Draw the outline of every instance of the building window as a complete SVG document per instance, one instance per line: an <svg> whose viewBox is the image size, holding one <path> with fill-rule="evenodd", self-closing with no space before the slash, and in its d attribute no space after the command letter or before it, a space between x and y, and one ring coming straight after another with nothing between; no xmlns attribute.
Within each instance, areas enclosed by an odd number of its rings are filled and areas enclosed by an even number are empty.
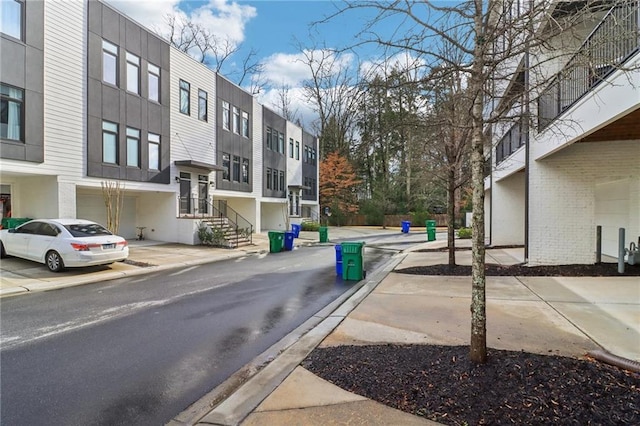
<svg viewBox="0 0 640 426"><path fill-rule="evenodd" d="M248 184L249 182L249 159L243 158L242 167L242 182Z"/></svg>
<svg viewBox="0 0 640 426"><path fill-rule="evenodd" d="M222 158L222 165L224 169L223 174L223 180L229 181L230 179L230 166L231 168L230 161L230 155L227 153L223 153Z"/></svg>
<svg viewBox="0 0 640 426"><path fill-rule="evenodd" d="M240 157L238 156L234 156L233 159L233 181L236 182L240 182Z"/></svg>
<svg viewBox="0 0 640 426"><path fill-rule="evenodd" d="M223 129L228 130L230 130L230 105L228 102L224 101L222 103L222 125Z"/></svg>
<svg viewBox="0 0 640 426"><path fill-rule="evenodd" d="M17 88L3 84L0 87L1 106L0 115L0 138L9 140L22 141L23 137L24 104L23 100L24 96L22 89Z"/></svg>
<svg viewBox="0 0 640 426"><path fill-rule="evenodd" d="M282 154L285 154L285 150L284 133L279 133L278 138L278 152Z"/></svg>
<svg viewBox="0 0 640 426"><path fill-rule="evenodd" d="M117 146L118 134L118 125L114 123L103 121L102 126L103 152L103 162L111 164L118 164Z"/></svg>
<svg viewBox="0 0 640 426"><path fill-rule="evenodd" d="M298 141L296 141L295 144L296 145L295 150L295 159L298 160L300 159L300 142Z"/></svg>
<svg viewBox="0 0 640 426"><path fill-rule="evenodd" d="M22 31L23 24L24 4L24 0L2 0L0 3L1 4L0 25L0 32L20 40L23 40L23 29Z"/></svg>
<svg viewBox="0 0 640 426"><path fill-rule="evenodd" d="M240 112L239 108L234 106L233 109L233 132L237 134L240 134Z"/></svg>
<svg viewBox="0 0 640 426"><path fill-rule="evenodd" d="M269 168L267 168L266 175L266 185L267 189L271 189L271 183L272 185L271 176L271 169Z"/></svg>
<svg viewBox="0 0 640 426"><path fill-rule="evenodd" d="M292 138L290 138L289 141L289 156L290 158L294 158L294 142Z"/></svg>
<svg viewBox="0 0 640 426"><path fill-rule="evenodd" d="M285 176L284 171L280 171L279 173L280 183L279 189L280 191L284 191L285 189Z"/></svg>
<svg viewBox="0 0 640 426"><path fill-rule="evenodd" d="M152 133L148 133L148 170L160 170L160 135Z"/></svg>
<svg viewBox="0 0 640 426"><path fill-rule="evenodd" d="M140 167L140 161L139 163L140 153L140 130L127 127L126 132L127 159L127 166L134 167Z"/></svg>
<svg viewBox="0 0 640 426"><path fill-rule="evenodd" d="M187 115L190 115L190 84L182 80L179 81L180 93L180 100L179 98L180 106L180 112Z"/></svg>
<svg viewBox="0 0 640 426"><path fill-rule="evenodd" d="M160 102L160 68L152 64L148 64L148 98L153 101Z"/></svg>
<svg viewBox="0 0 640 426"><path fill-rule="evenodd" d="M273 190L279 191L278 182L278 171L274 169L272 177L273 177Z"/></svg>
<svg viewBox="0 0 640 426"><path fill-rule="evenodd" d="M249 115L246 111L242 111L242 136L249 138Z"/></svg>
<svg viewBox="0 0 640 426"><path fill-rule="evenodd" d="M269 127L267 127L266 130L266 143L267 149L271 150L272 148L272 129Z"/></svg>
<svg viewBox="0 0 640 426"><path fill-rule="evenodd" d="M140 58L128 52L126 53L127 69L127 91L132 93L139 94L140 70Z"/></svg>
<svg viewBox="0 0 640 426"><path fill-rule="evenodd" d="M208 119L208 115L207 111L208 107L207 101L208 103L208 97L207 92L199 89L198 92L198 108L199 106L198 114L198 118L201 120L206 122Z"/></svg>
<svg viewBox="0 0 640 426"><path fill-rule="evenodd" d="M311 151L311 163L314 165L316 165L316 152L315 148L312 148Z"/></svg>
<svg viewBox="0 0 640 426"><path fill-rule="evenodd" d="M113 85L117 85L117 77L118 47L104 40L102 41L103 55L103 81Z"/></svg>

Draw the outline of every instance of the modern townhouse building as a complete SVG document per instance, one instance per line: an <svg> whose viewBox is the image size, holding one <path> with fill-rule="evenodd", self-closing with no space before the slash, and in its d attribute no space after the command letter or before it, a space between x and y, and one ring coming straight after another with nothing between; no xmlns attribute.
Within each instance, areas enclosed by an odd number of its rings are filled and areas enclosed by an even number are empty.
<svg viewBox="0 0 640 426"><path fill-rule="evenodd" d="M596 261L596 226L602 226L602 250L604 255L618 257L618 228L626 229L627 248L630 241L638 242L640 235L640 16L638 0L616 4L602 13L584 18L575 31L554 35L545 45L514 61L515 77L501 87L494 87L495 98L515 100L509 116L523 116L492 127L491 173L485 181L486 234L492 245L524 244L528 264L590 264ZM557 18L572 11L567 2L553 2L548 13ZM552 31L541 26L537 31ZM524 67L529 59L530 68Z"/></svg>
<svg viewBox="0 0 640 426"><path fill-rule="evenodd" d="M0 199L3 216L39 218L50 217L84 218L106 223L107 218L103 190L105 184L119 183L123 194L119 233L132 240L142 232L146 239L191 244L198 243L197 230L202 220L213 217L227 218L245 230L282 229L289 218L274 220L273 204L284 204L287 213L288 176L286 159L278 160L264 145L266 128L278 129L277 140L285 137L290 123L272 112L265 114L269 123L263 123L263 106L252 96L108 5L96 0L81 0L73 2L44 2L36 0L3 0L0 33L0 80L2 107L0 130ZM267 168L278 172L278 191L268 192L264 178ZM309 202L309 212L318 212L317 197Z"/></svg>

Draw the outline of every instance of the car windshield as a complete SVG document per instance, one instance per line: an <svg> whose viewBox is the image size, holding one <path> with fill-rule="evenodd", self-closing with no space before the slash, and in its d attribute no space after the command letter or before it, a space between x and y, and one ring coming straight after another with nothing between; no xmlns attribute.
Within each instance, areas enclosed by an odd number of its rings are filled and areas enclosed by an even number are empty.
<svg viewBox="0 0 640 426"><path fill-rule="evenodd" d="M103 235L113 235L110 231L98 224L69 224L64 227L75 237L89 237Z"/></svg>

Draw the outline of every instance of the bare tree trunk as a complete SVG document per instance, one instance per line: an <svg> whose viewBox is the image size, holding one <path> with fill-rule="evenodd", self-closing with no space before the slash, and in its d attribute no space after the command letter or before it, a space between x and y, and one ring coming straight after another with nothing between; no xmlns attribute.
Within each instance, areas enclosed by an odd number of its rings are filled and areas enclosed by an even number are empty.
<svg viewBox="0 0 640 426"><path fill-rule="evenodd" d="M484 219L484 142L483 134L484 128L483 105L484 60L485 50L483 43L483 17L482 0L475 0L475 15L474 19L476 39L474 49L474 59L471 71L471 91L474 95L472 111L472 135L471 168L473 193L472 242L472 280L471 317L470 361L477 363L485 363L487 358L486 335L486 287L485 264Z"/></svg>
<svg viewBox="0 0 640 426"><path fill-rule="evenodd" d="M455 169L450 166L448 170L447 183L448 188L447 191L448 195L447 199L448 235L448 266L455 266L456 262L455 253L455 206L456 176Z"/></svg>

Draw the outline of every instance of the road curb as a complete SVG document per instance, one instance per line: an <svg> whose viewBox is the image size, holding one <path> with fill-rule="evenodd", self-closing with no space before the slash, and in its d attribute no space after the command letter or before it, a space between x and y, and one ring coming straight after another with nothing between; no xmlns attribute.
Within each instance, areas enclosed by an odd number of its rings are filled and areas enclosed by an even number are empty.
<svg viewBox="0 0 640 426"><path fill-rule="evenodd" d="M230 378L173 419L168 426L187 425L219 425L230 426L240 424L269 395L283 382L286 378L344 319L354 309L367 297L407 255L399 253L384 264L381 268L326 307L235 373Z"/></svg>

